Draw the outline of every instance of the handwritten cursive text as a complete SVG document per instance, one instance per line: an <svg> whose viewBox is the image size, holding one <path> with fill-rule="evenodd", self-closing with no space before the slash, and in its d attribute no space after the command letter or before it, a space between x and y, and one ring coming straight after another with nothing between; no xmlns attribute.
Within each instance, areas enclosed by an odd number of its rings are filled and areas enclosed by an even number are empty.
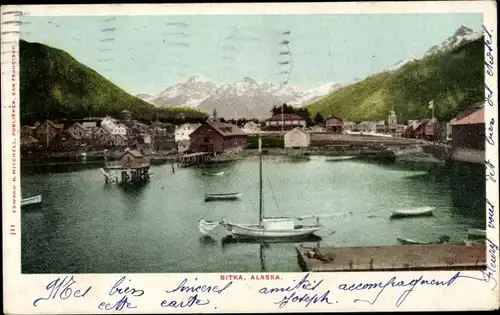
<svg viewBox="0 0 500 315"><path fill-rule="evenodd" d="M105 311L113 310L120 311L125 308L129 309L138 307L128 300L131 297L139 297L144 295L144 290L134 288L124 284L124 282L129 283L131 282L131 279L127 279L124 275L112 286L108 292L109 296L118 296L121 298L114 303L102 302L97 306L101 310L107 310Z"/></svg>
<svg viewBox="0 0 500 315"><path fill-rule="evenodd" d="M406 299L413 291L417 285L423 286L425 285L429 286L448 287L452 286L457 279L462 278L470 279L483 282L488 282L492 279L486 275L483 270L482 277L479 278L463 275L459 272L455 273L452 277L446 280L430 279L424 279L424 276L422 275L409 281L401 280L395 276L387 281L384 281L372 283L364 283L342 284L338 286L338 290L349 291L365 291L378 290L378 291L374 298L370 300L358 299L359 298L354 299L354 303L359 302L365 302L374 305L385 290L389 288L408 288L397 298L395 305L397 307L401 306Z"/></svg>
<svg viewBox="0 0 500 315"><path fill-rule="evenodd" d="M78 289L75 290L73 286L77 283L73 276L70 277L66 276L62 279L58 278L52 281L46 286L46 290L49 294L45 297L41 297L33 301L33 306L35 307L39 306L37 304L42 300L58 299L65 300L71 298L84 298L90 291L92 287L90 286L82 291Z"/></svg>
<svg viewBox="0 0 500 315"><path fill-rule="evenodd" d="M329 301L330 290L327 290L319 294L315 292L316 290L321 284L324 280L316 281L311 282L308 278L310 273L308 273L299 281L294 284L289 285L285 287L278 287L272 288L264 287L259 290L259 293L264 295L276 293L287 293L279 301L275 302L279 307L281 309L285 307L288 303L299 303L303 304L307 307L311 304L323 303L330 304L335 304ZM301 290L310 291L305 293L301 292ZM314 294L310 292L314 292Z"/></svg>
<svg viewBox="0 0 500 315"><path fill-rule="evenodd" d="M222 288L217 285L206 285L208 284L190 285L188 283L188 279L184 278L174 289L164 291L168 294L181 293L189 293L193 294L186 299L188 300L165 299L160 303L161 307L182 308L192 307L198 305L206 305L210 303L210 300L206 298L200 298L199 294L221 294L232 286L233 282L231 281L227 282ZM197 277L193 280L197 281Z"/></svg>
<svg viewBox="0 0 500 315"><path fill-rule="evenodd" d="M482 27L484 32L485 38L484 40L487 51L486 52L487 60L485 60L486 70L486 71L489 76L493 76L494 75L493 68L494 63L493 50L493 40L492 31L488 31L488 29L483 25Z"/></svg>

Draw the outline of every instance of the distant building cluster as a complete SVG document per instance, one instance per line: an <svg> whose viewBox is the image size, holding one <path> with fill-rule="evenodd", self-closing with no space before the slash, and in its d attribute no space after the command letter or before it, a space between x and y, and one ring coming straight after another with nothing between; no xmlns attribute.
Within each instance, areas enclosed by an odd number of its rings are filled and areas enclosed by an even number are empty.
<svg viewBox="0 0 500 315"><path fill-rule="evenodd" d="M121 112L120 119L109 117L94 119L81 122L74 122L67 125L50 120L35 123L33 126L23 126L21 132L21 149L26 150L73 151L102 150L108 150L128 148L134 148L143 151L168 150L174 148L174 142L172 128L171 124L166 124L156 121L148 125L132 119L130 111L125 110Z"/></svg>

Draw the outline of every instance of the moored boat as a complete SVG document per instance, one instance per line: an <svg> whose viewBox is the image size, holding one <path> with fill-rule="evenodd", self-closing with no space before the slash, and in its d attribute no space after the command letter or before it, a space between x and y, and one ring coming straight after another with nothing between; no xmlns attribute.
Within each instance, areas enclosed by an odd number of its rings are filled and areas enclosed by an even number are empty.
<svg viewBox="0 0 500 315"><path fill-rule="evenodd" d="M391 217L394 218L410 217L427 216L433 216L433 212L435 208L436 207L431 207L427 206L429 207L423 207L411 209L407 209L391 210Z"/></svg>
<svg viewBox="0 0 500 315"><path fill-rule="evenodd" d="M220 176L224 175L224 174L223 170L222 172L204 172L204 175L213 176Z"/></svg>
<svg viewBox="0 0 500 315"><path fill-rule="evenodd" d="M469 236L478 237L486 237L486 230L482 229L473 228L469 229L468 230L468 234Z"/></svg>
<svg viewBox="0 0 500 315"><path fill-rule="evenodd" d="M337 156L335 157L331 157L325 160L327 162L336 162L341 161L350 160L356 157L352 156Z"/></svg>
<svg viewBox="0 0 500 315"><path fill-rule="evenodd" d="M430 244L427 242L419 241L411 239L397 238L398 242L404 245L409 245L426 244Z"/></svg>
<svg viewBox="0 0 500 315"><path fill-rule="evenodd" d="M228 200L235 200L241 198L242 194L243 193L237 192L233 192L235 193L230 193L210 194L205 194L205 201Z"/></svg>
<svg viewBox="0 0 500 315"><path fill-rule="evenodd" d="M41 195L37 195L37 196L30 197L22 199L21 202L21 206L26 206L28 205L41 203L42 199L42 197Z"/></svg>

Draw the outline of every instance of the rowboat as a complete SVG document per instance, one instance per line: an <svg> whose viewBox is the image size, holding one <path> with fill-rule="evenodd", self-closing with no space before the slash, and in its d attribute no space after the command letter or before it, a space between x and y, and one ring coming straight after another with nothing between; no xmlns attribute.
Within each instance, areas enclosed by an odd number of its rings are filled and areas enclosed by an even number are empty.
<svg viewBox="0 0 500 315"><path fill-rule="evenodd" d="M430 244L427 242L420 241L409 239L397 238L398 242L399 242L404 245L409 245L426 244Z"/></svg>
<svg viewBox="0 0 500 315"><path fill-rule="evenodd" d="M480 237L486 237L486 230L474 228L472 228L468 230L468 234L471 236Z"/></svg>
<svg viewBox="0 0 500 315"><path fill-rule="evenodd" d="M213 172L215 173L208 172L204 172L204 175L213 176L220 176L224 175L224 174L223 170L222 172Z"/></svg>
<svg viewBox="0 0 500 315"><path fill-rule="evenodd" d="M404 245L416 245L435 244L439 244L448 243L450 239L451 238L447 235L443 235L439 237L437 241L431 242L418 241L416 240L405 238L397 238L398 242Z"/></svg>
<svg viewBox="0 0 500 315"><path fill-rule="evenodd" d="M432 216L433 215L433 211L436 207L431 207L427 206L429 207L423 207L411 209L407 209L391 210L392 214L391 216L392 218L405 217L428 216Z"/></svg>
<svg viewBox="0 0 500 315"><path fill-rule="evenodd" d="M326 162L335 162L349 160L354 158L354 156L338 156L336 157L331 157L327 159L326 158Z"/></svg>
<svg viewBox="0 0 500 315"><path fill-rule="evenodd" d="M205 201L209 201L226 200L234 200L239 199L242 195L242 193L238 192L234 192L236 193L231 193L211 194L205 194Z"/></svg>
<svg viewBox="0 0 500 315"><path fill-rule="evenodd" d="M28 205L41 203L42 199L42 197L41 195L37 195L37 196L30 197L22 199L21 202L21 206L26 206Z"/></svg>

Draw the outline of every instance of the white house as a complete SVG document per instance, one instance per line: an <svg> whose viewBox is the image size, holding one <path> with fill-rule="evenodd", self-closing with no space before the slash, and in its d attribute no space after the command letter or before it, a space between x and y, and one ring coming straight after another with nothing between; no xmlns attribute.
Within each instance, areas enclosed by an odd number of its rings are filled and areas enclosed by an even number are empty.
<svg viewBox="0 0 500 315"><path fill-rule="evenodd" d="M260 130L260 125L252 121L248 121L243 127L242 130L247 133L258 133Z"/></svg>
<svg viewBox="0 0 500 315"><path fill-rule="evenodd" d="M189 135L200 126L202 125L200 124L186 123L184 124L176 127L175 132L175 142L178 142L182 140L190 140L190 139Z"/></svg>
<svg viewBox="0 0 500 315"><path fill-rule="evenodd" d="M302 148L309 147L311 140L310 133L309 133L304 130L300 128L297 127L287 132L284 137L284 142L285 148Z"/></svg>
<svg viewBox="0 0 500 315"><path fill-rule="evenodd" d="M351 131L357 128L355 127L357 126L355 122L349 121L345 121L343 125L344 130L349 131Z"/></svg>
<svg viewBox="0 0 500 315"><path fill-rule="evenodd" d="M376 132L377 126L377 125L375 121L364 121L358 124L358 130L364 132Z"/></svg>
<svg viewBox="0 0 500 315"><path fill-rule="evenodd" d="M108 117L105 117L101 122L101 127L110 134L113 135L119 135L126 136L127 134L127 128L125 125L121 124L117 124L116 120L112 118Z"/></svg>

